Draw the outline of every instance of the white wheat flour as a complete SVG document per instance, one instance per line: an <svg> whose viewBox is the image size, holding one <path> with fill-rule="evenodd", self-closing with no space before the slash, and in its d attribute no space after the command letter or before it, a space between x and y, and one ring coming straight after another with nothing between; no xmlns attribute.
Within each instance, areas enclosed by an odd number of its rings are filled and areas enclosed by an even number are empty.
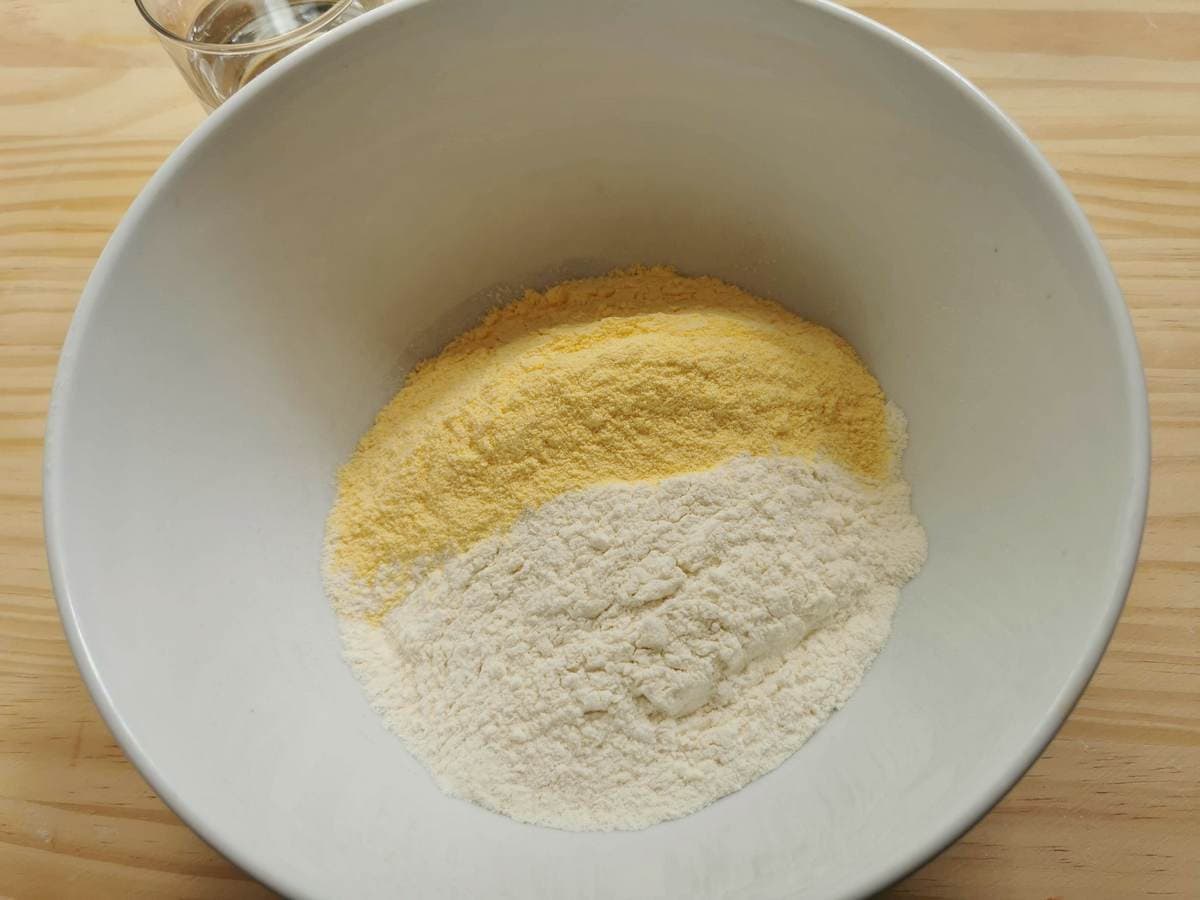
<svg viewBox="0 0 1200 900"><path fill-rule="evenodd" d="M426 567L407 598L378 627L351 616L341 620L347 655L376 709L447 791L518 819L568 829L634 829L695 811L781 764L849 697L887 638L900 587L916 573L926 557L925 534L910 510L908 485L897 478L881 487L864 484L831 463L791 458L740 457L712 470L648 484L609 484L563 495L524 515L508 532L482 541L456 557Z"/></svg>

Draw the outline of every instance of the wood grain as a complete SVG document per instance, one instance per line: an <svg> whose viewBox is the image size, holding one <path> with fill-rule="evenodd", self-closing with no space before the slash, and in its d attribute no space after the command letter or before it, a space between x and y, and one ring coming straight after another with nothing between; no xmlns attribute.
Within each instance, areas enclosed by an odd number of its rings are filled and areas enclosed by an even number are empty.
<svg viewBox="0 0 1200 900"><path fill-rule="evenodd" d="M933 50L982 86L1029 133L1067 180L1100 234L1125 290L1147 367L1153 423L1154 465L1150 514L1141 561L1125 613L1097 675L1065 727L1037 764L997 808L957 844L888 893L896 898L1200 897L1200 0L878 0L857 7ZM62 635L46 572L40 521L40 462L44 415L61 342L83 283L112 228L148 176L203 115L127 0L5 0L0 41L0 895L18 898L251 898L271 895L202 844L151 792L115 745L83 689Z"/></svg>

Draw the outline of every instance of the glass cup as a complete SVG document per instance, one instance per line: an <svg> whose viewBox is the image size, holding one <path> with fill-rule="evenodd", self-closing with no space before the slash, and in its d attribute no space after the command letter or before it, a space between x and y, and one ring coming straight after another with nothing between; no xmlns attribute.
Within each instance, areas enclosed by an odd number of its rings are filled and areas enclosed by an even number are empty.
<svg viewBox="0 0 1200 900"><path fill-rule="evenodd" d="M386 0L135 0L139 11L158 34L169 55L206 108L211 111L249 81L283 57L318 36L378 5Z"/></svg>

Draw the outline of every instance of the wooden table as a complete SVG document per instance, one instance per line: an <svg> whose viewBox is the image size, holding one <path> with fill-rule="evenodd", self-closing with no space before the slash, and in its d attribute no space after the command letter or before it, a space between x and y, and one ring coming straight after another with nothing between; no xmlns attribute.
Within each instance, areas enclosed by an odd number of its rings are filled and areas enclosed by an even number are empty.
<svg viewBox="0 0 1200 900"><path fill-rule="evenodd" d="M1040 760L1000 805L962 840L890 893L895 897L1048 898L1200 897L1200 43L1200 0L878 0L859 9L930 48L975 81L1016 119L1062 173L1102 238L1125 290L1147 367L1153 423L1154 465L1149 524L1130 600L1100 670L1067 724ZM40 469L44 415L59 350L80 291L110 231L150 174L203 115L127 0L4 0L0 36L0 895L22 898L262 897L271 895L208 848L159 801L117 748L85 692L61 632L46 571L41 530Z"/></svg>

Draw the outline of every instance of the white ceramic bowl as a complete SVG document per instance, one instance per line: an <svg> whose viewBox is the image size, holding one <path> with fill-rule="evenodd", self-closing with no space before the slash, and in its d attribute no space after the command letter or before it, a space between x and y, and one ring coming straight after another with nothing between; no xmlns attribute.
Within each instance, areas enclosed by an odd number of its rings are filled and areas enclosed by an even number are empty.
<svg viewBox="0 0 1200 900"><path fill-rule="evenodd" d="M1137 551L1147 487L1147 413L1138 356L1121 295L1085 219L1047 163L1002 115L962 79L904 39L837 7L781 0L660 0L656 3L440 0L382 8L282 63L217 112L172 157L137 201L100 260L71 327L54 395L46 446L46 528L54 583L79 666L115 735L158 792L212 844L277 889L303 897L701 898L861 896L900 876L958 836L1014 782L1059 726L1093 670L1120 610ZM700 813L637 833L572 834L523 825L443 795L375 717L341 658L333 615L323 595L318 565L333 473L411 363L439 347L504 287L541 283L639 261L717 275L779 300L849 337L912 423L907 469L930 544L929 565L905 592L891 640L849 705L782 768Z"/></svg>

